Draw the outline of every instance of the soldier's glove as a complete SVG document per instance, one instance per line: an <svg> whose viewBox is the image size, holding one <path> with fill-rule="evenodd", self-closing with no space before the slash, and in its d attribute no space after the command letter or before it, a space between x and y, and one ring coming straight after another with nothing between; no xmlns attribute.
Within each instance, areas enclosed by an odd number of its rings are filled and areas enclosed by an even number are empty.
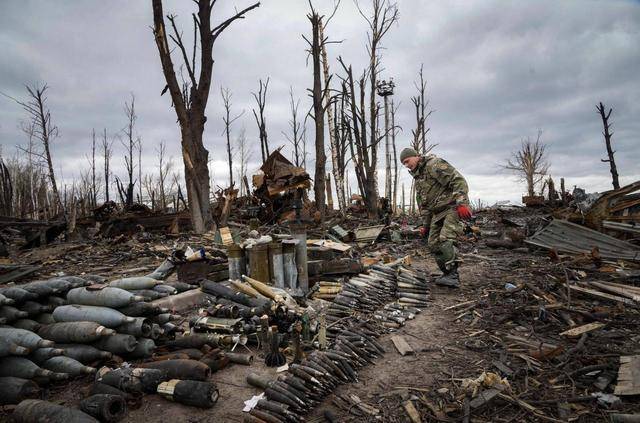
<svg viewBox="0 0 640 423"><path fill-rule="evenodd" d="M460 219L465 220L470 220L472 216L471 210L468 206L464 204L461 204L456 207L456 210Z"/></svg>
<svg viewBox="0 0 640 423"><path fill-rule="evenodd" d="M423 226L419 228L420 236L423 238L427 238L428 236L428 228Z"/></svg>

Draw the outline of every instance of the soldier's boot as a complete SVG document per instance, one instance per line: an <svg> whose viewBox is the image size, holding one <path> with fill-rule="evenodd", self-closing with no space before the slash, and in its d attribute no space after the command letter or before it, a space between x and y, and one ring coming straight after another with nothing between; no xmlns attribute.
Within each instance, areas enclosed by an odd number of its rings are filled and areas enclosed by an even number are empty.
<svg viewBox="0 0 640 423"><path fill-rule="evenodd" d="M459 278L457 267L452 270L435 279L435 283L438 285L446 286L454 288L459 288L460 285Z"/></svg>
<svg viewBox="0 0 640 423"><path fill-rule="evenodd" d="M448 240L439 244L434 255L439 268L444 274L440 277L436 278L435 283L439 285L447 286L457 288L459 287L459 277L457 269L456 254L456 249L452 241Z"/></svg>

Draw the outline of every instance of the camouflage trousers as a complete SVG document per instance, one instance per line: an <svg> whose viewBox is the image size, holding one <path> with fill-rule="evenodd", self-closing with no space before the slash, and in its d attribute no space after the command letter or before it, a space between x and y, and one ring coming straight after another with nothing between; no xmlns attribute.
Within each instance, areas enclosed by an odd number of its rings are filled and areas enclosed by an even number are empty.
<svg viewBox="0 0 640 423"><path fill-rule="evenodd" d="M443 211L432 217L429 226L429 233L427 246L434 256L439 268L446 274L457 268L456 257L457 259L457 249L455 245L457 238L463 234L463 225L454 207Z"/></svg>

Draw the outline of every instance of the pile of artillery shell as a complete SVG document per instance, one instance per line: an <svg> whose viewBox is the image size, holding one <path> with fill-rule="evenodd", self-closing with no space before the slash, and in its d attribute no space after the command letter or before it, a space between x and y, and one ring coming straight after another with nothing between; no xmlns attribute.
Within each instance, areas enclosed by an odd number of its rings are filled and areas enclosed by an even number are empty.
<svg viewBox="0 0 640 423"><path fill-rule="evenodd" d="M423 276L413 271L400 266L398 269L397 278L397 293L398 303L404 305L415 307L426 307L429 293L427 279Z"/></svg>
<svg viewBox="0 0 640 423"><path fill-rule="evenodd" d="M328 325L328 336L333 337L345 327L349 326L348 320L356 318L355 314L371 314L395 297L395 270L391 267L380 265L371 266L370 271L355 276L342 285L342 289L333 300L326 312L326 321Z"/></svg>
<svg viewBox="0 0 640 423"><path fill-rule="evenodd" d="M372 325L366 323L347 331L341 331L332 347L324 351L314 351L298 364L290 364L287 372L272 380L252 373L247 378L248 383L264 390L266 399L260 400L250 414L261 421L303 422L303 416L317 405L339 385L344 383L358 382L357 370L383 355L385 351L375 338L378 333Z"/></svg>
<svg viewBox="0 0 640 423"><path fill-rule="evenodd" d="M319 281L318 285L318 289L313 295L313 299L320 299L332 301L342 290L342 284L339 282Z"/></svg>
<svg viewBox="0 0 640 423"><path fill-rule="evenodd" d="M417 274L402 267L398 268L381 264L371 266L367 273L358 274L343 285L342 290L333 300L326 312L327 334L329 338L334 338L335 334L353 325L353 321L359 321L358 316L363 315L373 317L379 324L388 329L397 329L402 326L418 312L417 307L422 307L426 305L427 293L426 282ZM389 303L400 296L401 300L393 307L389 307Z"/></svg>

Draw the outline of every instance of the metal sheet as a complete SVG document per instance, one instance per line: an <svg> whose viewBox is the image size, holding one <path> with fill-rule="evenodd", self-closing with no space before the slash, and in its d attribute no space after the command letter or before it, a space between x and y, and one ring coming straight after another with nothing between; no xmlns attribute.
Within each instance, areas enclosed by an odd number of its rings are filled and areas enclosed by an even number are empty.
<svg viewBox="0 0 640 423"><path fill-rule="evenodd" d="M386 225L378 225L376 226L360 227L355 230L355 239L358 244L364 244L372 242L376 240Z"/></svg>
<svg viewBox="0 0 640 423"><path fill-rule="evenodd" d="M559 220L554 220L544 228L525 240L526 243L548 249L555 249L561 252L576 254L590 254L594 247L597 247L602 258L611 259L621 259L633 261L640 261L640 247L630 243L622 241L607 235L570 222Z"/></svg>

